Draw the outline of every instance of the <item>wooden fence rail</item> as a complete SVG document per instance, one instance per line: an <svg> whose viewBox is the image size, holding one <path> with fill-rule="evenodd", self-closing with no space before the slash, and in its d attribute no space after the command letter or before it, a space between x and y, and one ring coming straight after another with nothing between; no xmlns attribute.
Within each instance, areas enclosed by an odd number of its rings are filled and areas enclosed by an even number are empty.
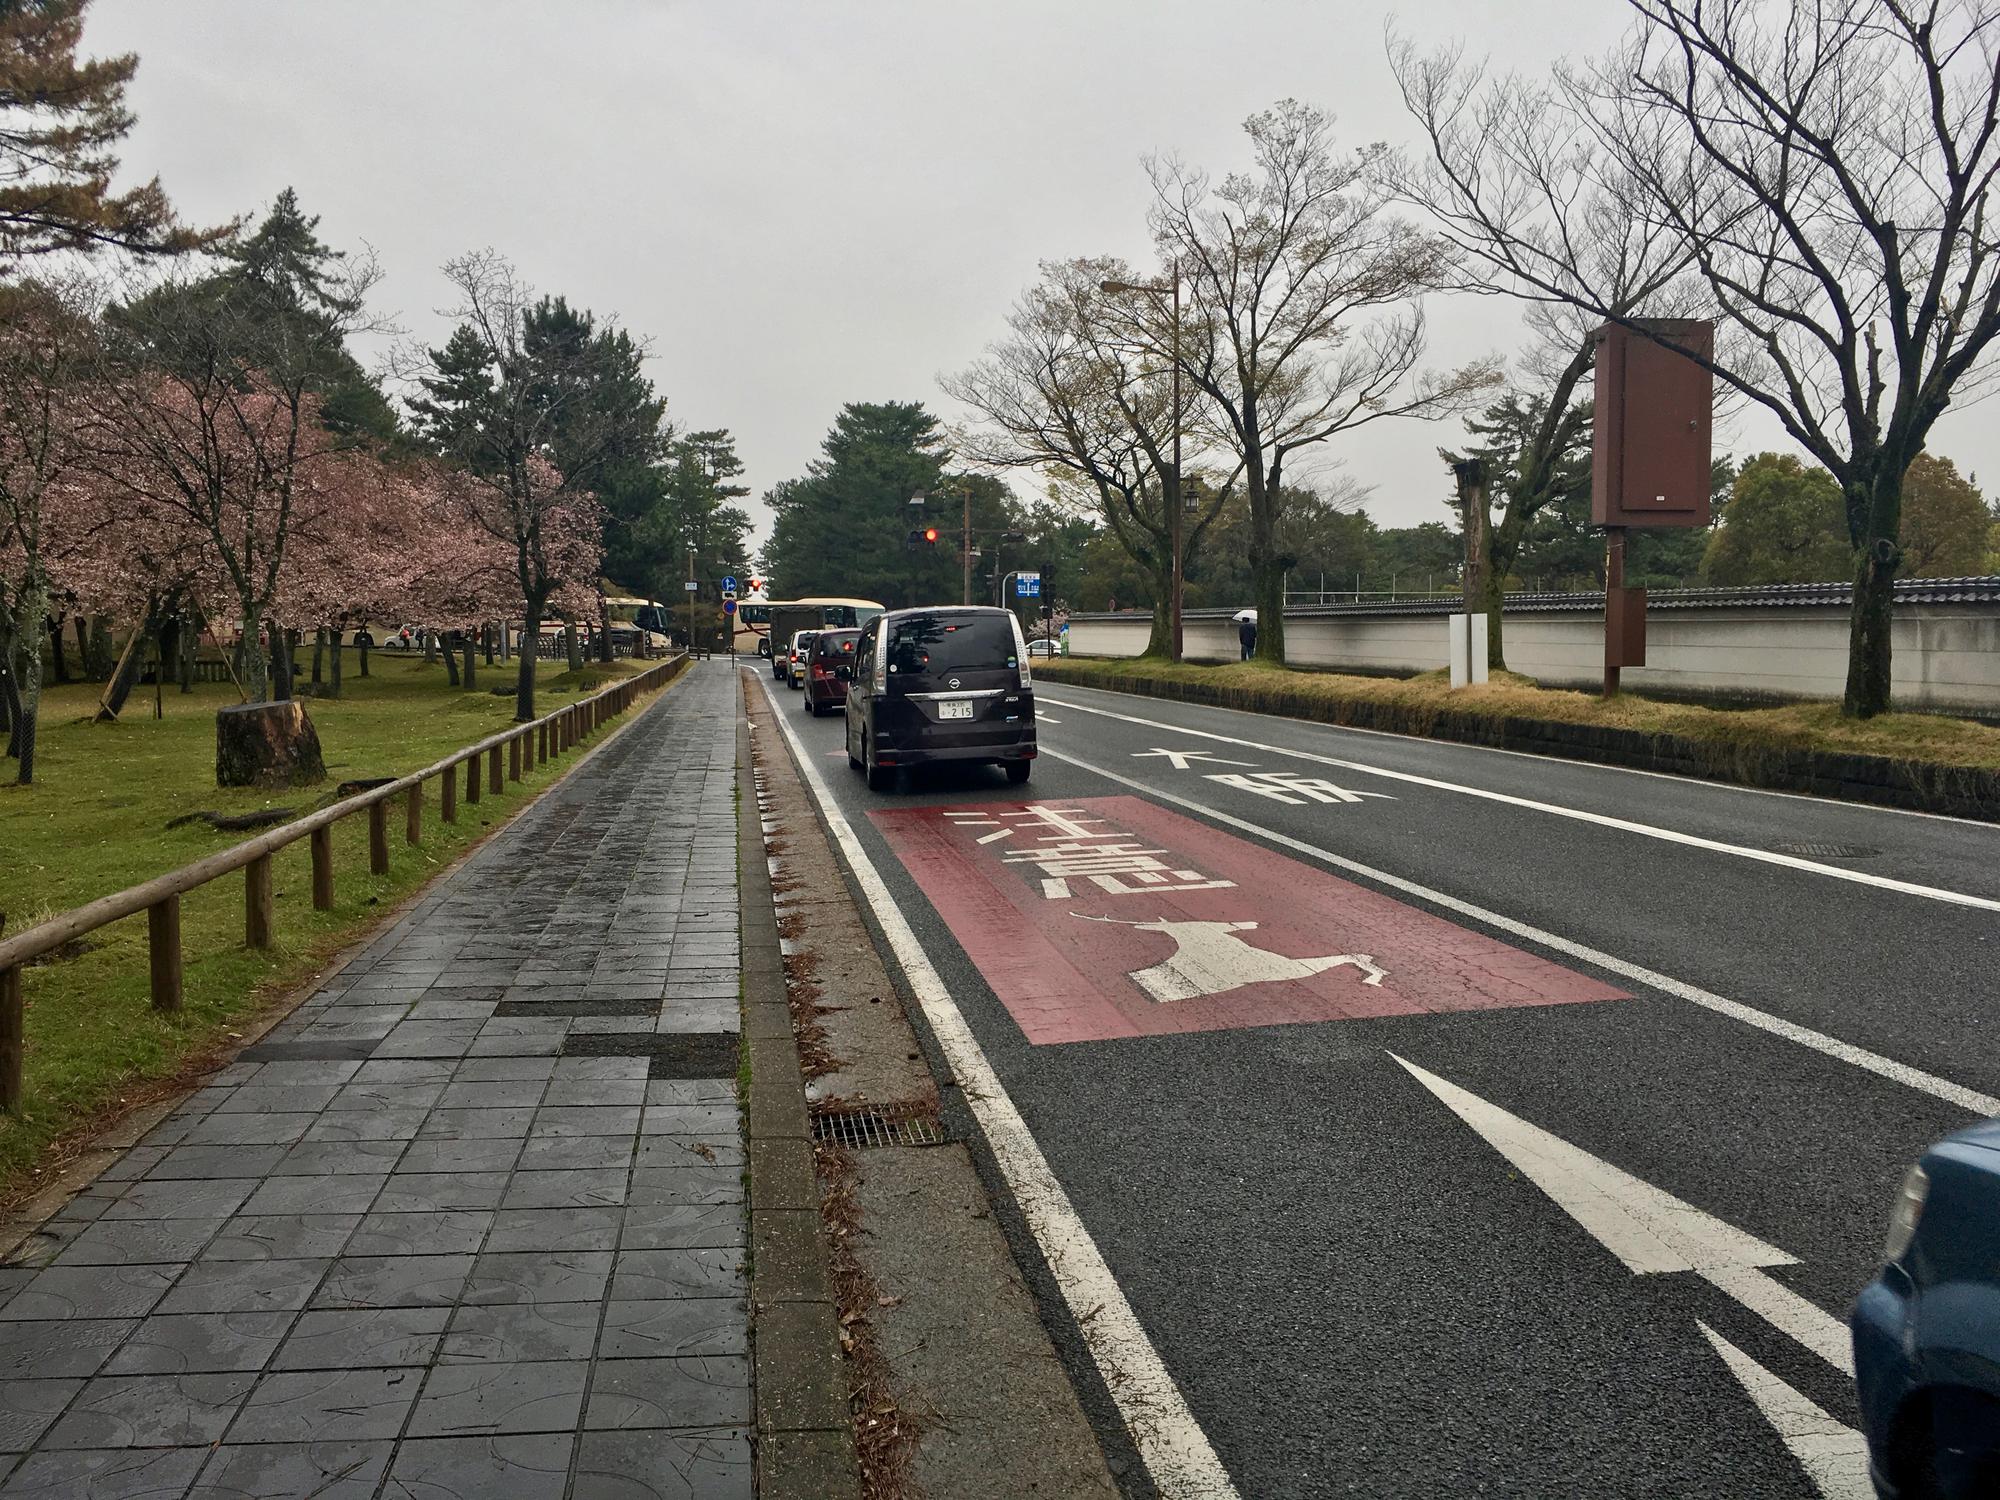
<svg viewBox="0 0 2000 1500"><path fill-rule="evenodd" d="M368 816L370 868L378 876L390 870L388 822L390 800L404 798L406 843L417 844L421 838L424 782L436 778L440 785L439 814L445 822L457 822L458 767L463 763L466 803L480 800L482 766L494 796L533 767L567 750L683 670L689 659L684 653L532 721L511 726L414 773L360 793L137 886L105 896L0 941L0 1109L16 1113L23 1104L24 1014L23 969L29 962L107 924L144 912L148 915L151 1000L156 1011L178 1011L182 996L180 896L238 870L245 872L245 943L251 948L269 948L276 939L271 860L277 852L302 839L311 840L313 907L324 911L334 904L331 828L343 819L365 811Z"/></svg>

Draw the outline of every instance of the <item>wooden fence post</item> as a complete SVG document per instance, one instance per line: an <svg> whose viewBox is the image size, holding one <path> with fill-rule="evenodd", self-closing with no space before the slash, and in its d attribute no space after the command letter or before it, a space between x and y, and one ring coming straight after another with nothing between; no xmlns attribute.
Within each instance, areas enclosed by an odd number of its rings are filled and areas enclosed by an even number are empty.
<svg viewBox="0 0 2000 1500"><path fill-rule="evenodd" d="M377 800L368 806L370 858L371 873L381 876L390 872L390 860L387 829L387 800Z"/></svg>
<svg viewBox="0 0 2000 1500"><path fill-rule="evenodd" d="M481 783L482 757L475 752L464 760L466 779L464 799L467 804L477 804L481 799Z"/></svg>
<svg viewBox="0 0 2000 1500"><path fill-rule="evenodd" d="M422 828L422 783L418 780L406 790L406 842L414 846L421 842Z"/></svg>
<svg viewBox="0 0 2000 1500"><path fill-rule="evenodd" d="M267 949L272 946L275 921L273 897L273 876L271 855L264 854L254 858L246 867L245 941L248 948Z"/></svg>
<svg viewBox="0 0 2000 1500"><path fill-rule="evenodd" d="M24 1026L24 1001L22 968L16 966L0 971L0 1110L18 1114L23 1102Z"/></svg>
<svg viewBox="0 0 2000 1500"><path fill-rule="evenodd" d="M151 1001L154 1010L168 1013L180 1010L182 999L182 951L179 894L171 894L148 908L148 919Z"/></svg>
<svg viewBox="0 0 2000 1500"><path fill-rule="evenodd" d="M447 765L441 775L441 819L447 823L455 823L457 819L457 765Z"/></svg>
<svg viewBox="0 0 2000 1500"><path fill-rule="evenodd" d="M490 750L488 756L488 785L495 796L501 795L504 789L502 762L502 747L496 743Z"/></svg>
<svg viewBox="0 0 2000 1500"><path fill-rule="evenodd" d="M312 899L314 909L320 911L332 910L334 903L334 879L331 837L331 824L313 830L309 837L311 860Z"/></svg>
<svg viewBox="0 0 2000 1500"><path fill-rule="evenodd" d="M508 781L519 782L522 778L522 736L517 734L510 737L508 741Z"/></svg>

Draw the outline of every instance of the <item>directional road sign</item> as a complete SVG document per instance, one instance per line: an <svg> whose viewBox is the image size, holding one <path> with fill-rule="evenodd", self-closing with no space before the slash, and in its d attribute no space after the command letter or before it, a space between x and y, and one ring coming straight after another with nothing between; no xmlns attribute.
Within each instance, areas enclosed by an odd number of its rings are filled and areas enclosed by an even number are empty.
<svg viewBox="0 0 2000 1500"><path fill-rule="evenodd" d="M1023 571L1016 575L1016 589L1017 597L1024 598L1039 597L1041 593L1041 577L1039 573Z"/></svg>
<svg viewBox="0 0 2000 1500"><path fill-rule="evenodd" d="M725 576L721 582L721 587L726 594L734 594L737 589L737 579L733 576Z"/></svg>

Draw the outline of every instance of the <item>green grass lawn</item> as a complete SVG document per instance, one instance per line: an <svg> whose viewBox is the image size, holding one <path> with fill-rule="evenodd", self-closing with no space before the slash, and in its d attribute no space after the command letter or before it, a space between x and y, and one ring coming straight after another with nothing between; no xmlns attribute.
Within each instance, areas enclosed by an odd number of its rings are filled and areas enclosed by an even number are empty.
<svg viewBox="0 0 2000 1500"><path fill-rule="evenodd" d="M202 685L186 696L169 686L157 721L152 687L136 689L119 723L92 724L100 685L60 686L44 693L35 785L0 784L0 931L12 936L63 910L154 877L250 836L167 822L189 812L288 808L301 815L332 800L340 781L404 775L511 723L513 664L480 665L475 693L448 689L443 666L378 650L367 679L357 677L351 652L342 699L308 699L330 776L321 787L279 792L220 790L214 786L214 712L238 697L230 684ZM424 843L407 845L400 801L390 810L391 872L379 878L368 873L366 817L344 819L335 829L336 906L326 913L311 909L308 843L301 839L274 859L277 947L262 953L244 948L242 875L227 876L182 897L185 999L179 1015L160 1016L149 1005L144 914L92 932L76 954L26 969L26 1104L20 1117L0 1116L0 1205L28 1193L90 1123L153 1095L230 1042L238 1024L303 980L408 894L511 815L575 759L572 754L472 806L461 803L455 826L439 820L437 783L426 786ZM543 714L647 665L622 661L570 674L560 662L542 662L537 710ZM0 776L12 777L13 762L0 759Z"/></svg>

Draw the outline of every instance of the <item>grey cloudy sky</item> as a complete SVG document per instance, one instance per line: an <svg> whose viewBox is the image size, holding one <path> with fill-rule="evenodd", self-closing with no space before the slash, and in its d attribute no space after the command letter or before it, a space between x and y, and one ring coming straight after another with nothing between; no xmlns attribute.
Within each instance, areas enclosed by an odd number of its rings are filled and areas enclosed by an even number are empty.
<svg viewBox="0 0 2000 1500"><path fill-rule="evenodd" d="M1242 119L1287 95L1333 110L1346 143L1408 137L1381 43L1388 15L1424 43L1461 38L1499 63L1539 69L1551 55L1597 51L1622 31L1626 8L1612 0L1547 0L1532 6L1441 0L1399 6L1317 0L1008 0L976 6L941 0L360 0L282 5L240 0L96 0L85 39L92 52L138 51L129 171L160 174L184 215L204 222L259 208L290 184L336 246L371 243L388 273L377 300L415 335L442 339L440 263L469 248L497 247L538 287L618 317L654 345L651 374L680 426L732 428L756 493L805 469L841 402L914 398L954 417L935 380L977 356L1041 261L1092 253L1146 259L1144 152L1172 151L1219 172L1247 164ZM1457 426L1409 422L1375 425L1334 446L1384 526L1440 518L1445 475L1434 453ZM1498 298L1431 301L1435 363L1515 349L1519 312ZM1986 477L2000 465L1991 406L1947 418L1932 446ZM1734 450L1777 444L1771 425L1743 417L1723 439Z"/></svg>

